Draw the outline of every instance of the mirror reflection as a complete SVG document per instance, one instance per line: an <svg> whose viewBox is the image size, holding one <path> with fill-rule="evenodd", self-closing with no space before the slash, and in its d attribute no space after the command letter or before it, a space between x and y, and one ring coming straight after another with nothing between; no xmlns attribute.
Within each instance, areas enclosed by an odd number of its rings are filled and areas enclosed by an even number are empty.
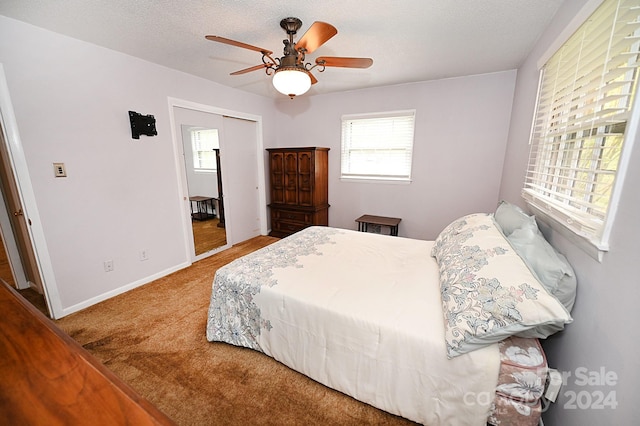
<svg viewBox="0 0 640 426"><path fill-rule="evenodd" d="M184 149L184 157L191 214L195 253L196 256L223 246L227 243L224 217L224 202L221 176L219 141L218 129L189 125L182 125L182 137Z"/></svg>

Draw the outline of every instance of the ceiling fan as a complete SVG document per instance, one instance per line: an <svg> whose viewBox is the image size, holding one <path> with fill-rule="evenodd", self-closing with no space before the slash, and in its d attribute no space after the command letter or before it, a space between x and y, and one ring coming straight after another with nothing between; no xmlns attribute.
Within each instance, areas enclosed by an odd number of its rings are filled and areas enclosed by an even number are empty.
<svg viewBox="0 0 640 426"><path fill-rule="evenodd" d="M239 75L265 68L267 75L273 75L273 84L277 90L293 99L293 97L305 93L317 80L310 71L317 68L320 73L324 71L326 67L369 68L373 63L373 59L369 58L335 57L323 56L316 58L315 65L305 62L305 55L311 53L337 34L337 29L328 23L316 21L311 26L299 40L294 43L293 39L302 25L302 21L294 17L289 17L281 20L280 26L288 35L288 39L283 40L284 46L284 56L277 58L272 57L273 52L269 50L219 36L207 35L205 39L259 52L262 54L262 64L230 73L233 75Z"/></svg>

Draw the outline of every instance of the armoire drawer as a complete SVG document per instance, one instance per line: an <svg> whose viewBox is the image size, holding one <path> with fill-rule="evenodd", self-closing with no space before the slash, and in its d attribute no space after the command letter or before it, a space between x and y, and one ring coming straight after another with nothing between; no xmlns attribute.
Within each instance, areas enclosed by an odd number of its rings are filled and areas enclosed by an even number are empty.
<svg viewBox="0 0 640 426"><path fill-rule="evenodd" d="M311 225L308 224L298 223L293 222L281 221L273 221L272 224L272 233L277 234L284 234L289 235L293 233L297 232Z"/></svg>
<svg viewBox="0 0 640 426"><path fill-rule="evenodd" d="M279 222L295 222L308 225L312 224L313 219L313 215L312 213L296 211L272 209L272 221Z"/></svg>

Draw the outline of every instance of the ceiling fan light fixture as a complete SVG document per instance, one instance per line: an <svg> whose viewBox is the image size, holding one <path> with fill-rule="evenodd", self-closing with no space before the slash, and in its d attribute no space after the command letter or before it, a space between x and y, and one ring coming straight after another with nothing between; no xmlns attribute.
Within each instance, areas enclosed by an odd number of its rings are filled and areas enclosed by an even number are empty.
<svg viewBox="0 0 640 426"><path fill-rule="evenodd" d="M275 73L273 77L273 85L277 91L292 98L306 93L311 88L311 78L306 70L296 67L280 67Z"/></svg>
<svg viewBox="0 0 640 426"><path fill-rule="evenodd" d="M307 92L318 81L310 71L315 69L319 72L323 72L326 67L361 68L369 68L374 61L370 58L337 57L323 56L317 58L315 65L304 62L306 54L311 53L337 34L337 29L332 25L325 22L315 21L296 43L294 37L302 25L301 19L291 17L281 20L280 25L289 36L283 41L284 46L282 58L272 58L273 51L238 41L214 35L204 36L208 40L258 52L262 54L262 63L251 67L232 72L231 75L239 75L259 70L264 70L268 76L272 76L273 85L278 92L287 95L292 99Z"/></svg>

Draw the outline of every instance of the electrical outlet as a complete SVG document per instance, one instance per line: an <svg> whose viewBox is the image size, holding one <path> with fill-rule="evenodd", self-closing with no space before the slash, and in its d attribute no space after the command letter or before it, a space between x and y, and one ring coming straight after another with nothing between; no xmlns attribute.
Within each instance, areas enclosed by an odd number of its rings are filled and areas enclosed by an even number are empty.
<svg viewBox="0 0 640 426"><path fill-rule="evenodd" d="M114 267L113 260L105 260L104 263L104 268L105 272L110 272L114 270Z"/></svg>
<svg viewBox="0 0 640 426"><path fill-rule="evenodd" d="M148 249L143 249L139 251L140 261L145 261L149 259L149 253Z"/></svg>
<svg viewBox="0 0 640 426"><path fill-rule="evenodd" d="M563 382L561 373L557 370L553 369L548 369L548 383L547 388L544 395L546 399L551 402L555 402L562 386Z"/></svg>

